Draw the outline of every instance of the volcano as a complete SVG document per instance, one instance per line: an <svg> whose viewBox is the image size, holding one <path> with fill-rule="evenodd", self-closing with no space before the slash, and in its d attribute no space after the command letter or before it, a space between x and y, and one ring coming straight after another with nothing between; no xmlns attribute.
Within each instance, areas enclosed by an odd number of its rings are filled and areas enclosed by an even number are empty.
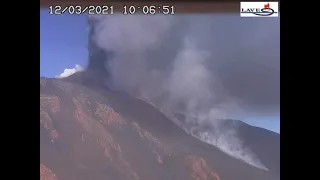
<svg viewBox="0 0 320 180"><path fill-rule="evenodd" d="M276 180L280 179L279 141L280 135L264 129L251 126L239 121L227 120L226 126L237 124L237 129L240 133L245 145L251 149L269 170L259 169L229 155L214 146L188 134L169 119L160 111L151 105L139 99L122 92L112 91L90 78L88 71L76 73L64 79L46 78L40 78L40 180L47 180L180 180Z"/></svg>

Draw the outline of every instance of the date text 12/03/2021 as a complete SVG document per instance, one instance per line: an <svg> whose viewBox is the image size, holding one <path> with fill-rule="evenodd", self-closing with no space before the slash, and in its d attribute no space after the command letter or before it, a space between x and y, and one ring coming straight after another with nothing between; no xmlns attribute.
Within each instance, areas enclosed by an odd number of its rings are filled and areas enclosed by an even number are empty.
<svg viewBox="0 0 320 180"><path fill-rule="evenodd" d="M59 5L55 5L55 6L51 5L50 7L49 5L49 14L57 15L68 14L79 14L100 15L107 15L111 14L111 15L115 13L115 9L120 13L122 12L125 15L143 14L148 15L148 14L152 15L156 14L171 15L175 14L175 10L174 6L162 5L164 6L157 6L149 5L144 6L124 5L123 7L115 8L111 4L111 6L103 5L105 6L93 5L87 6L75 5L63 6Z"/></svg>
<svg viewBox="0 0 320 180"><path fill-rule="evenodd" d="M109 6L103 5L105 6L93 5L87 6L75 5L63 6L59 5L51 6L53 5L49 6L49 14L57 15L68 14L78 14L76 15L82 14L86 14L93 15L98 14L96 15L103 14L107 15L110 14L114 14L114 6Z"/></svg>

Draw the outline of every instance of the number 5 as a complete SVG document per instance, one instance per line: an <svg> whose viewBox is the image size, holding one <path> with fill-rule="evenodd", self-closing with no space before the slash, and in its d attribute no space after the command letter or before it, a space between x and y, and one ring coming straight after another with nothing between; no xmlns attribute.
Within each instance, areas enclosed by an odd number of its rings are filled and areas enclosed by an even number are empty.
<svg viewBox="0 0 320 180"><path fill-rule="evenodd" d="M169 6L163 6L163 14L169 14L170 10L169 11Z"/></svg>

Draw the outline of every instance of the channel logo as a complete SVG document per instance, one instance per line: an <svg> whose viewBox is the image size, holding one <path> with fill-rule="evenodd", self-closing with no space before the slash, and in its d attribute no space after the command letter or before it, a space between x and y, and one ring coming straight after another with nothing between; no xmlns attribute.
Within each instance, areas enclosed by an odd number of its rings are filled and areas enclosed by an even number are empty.
<svg viewBox="0 0 320 180"><path fill-rule="evenodd" d="M240 16L243 17L278 17L279 15L279 9L278 2L241 2L240 7Z"/></svg>

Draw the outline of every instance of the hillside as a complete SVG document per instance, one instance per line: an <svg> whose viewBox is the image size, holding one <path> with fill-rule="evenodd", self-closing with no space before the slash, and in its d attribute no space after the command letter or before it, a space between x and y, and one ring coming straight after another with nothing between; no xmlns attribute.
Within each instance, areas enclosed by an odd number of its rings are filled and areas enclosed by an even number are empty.
<svg viewBox="0 0 320 180"><path fill-rule="evenodd" d="M249 165L222 152L213 146L189 135L164 116L161 112L150 105L140 100L121 92L113 92L89 80L89 76L78 74L65 79L40 78L40 180L47 180L57 179L62 180L193 180L280 180L278 170L265 171ZM248 145L254 147L257 154L262 157L269 153L273 153L273 150L267 151L264 146L261 146L251 139L262 133L267 140L271 134L245 124L243 137ZM261 138L260 143L270 143L268 148L272 149L277 142L268 142ZM269 163L273 166L274 160Z"/></svg>

